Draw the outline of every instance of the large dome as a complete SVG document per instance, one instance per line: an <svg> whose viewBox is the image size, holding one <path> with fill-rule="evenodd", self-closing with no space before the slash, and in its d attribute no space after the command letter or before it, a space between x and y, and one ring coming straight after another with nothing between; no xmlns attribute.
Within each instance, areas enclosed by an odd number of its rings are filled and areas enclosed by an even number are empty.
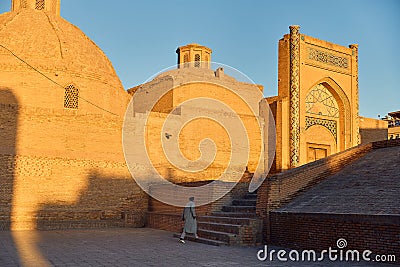
<svg viewBox="0 0 400 267"><path fill-rule="evenodd" d="M12 91L16 97L19 105L49 108L65 108L65 88L72 86L79 89L79 105L75 108L77 112L92 113L104 113L104 109L122 116L126 106L128 97L110 61L98 46L92 41L78 28L57 15L47 11L25 8L18 11L10 12L0 15L0 43L15 54L15 56L0 46L0 88ZM20 58L60 85L57 85L22 62L16 56ZM0 98L1 103L8 100ZM90 100L91 104L84 100Z"/></svg>

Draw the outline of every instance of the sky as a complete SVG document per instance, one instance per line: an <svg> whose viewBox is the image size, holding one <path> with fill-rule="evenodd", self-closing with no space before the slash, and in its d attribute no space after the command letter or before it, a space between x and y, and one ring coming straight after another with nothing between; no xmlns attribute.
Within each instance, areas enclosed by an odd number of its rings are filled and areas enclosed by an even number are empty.
<svg viewBox="0 0 400 267"><path fill-rule="evenodd" d="M300 33L345 46L355 43L359 44L359 85L360 115L375 118L400 109L400 57L398 52L400 45L400 0L337 0L333 1L317 0L288 1L256 0L205 0L201 1L181 0L116 0L112 1L100 0L61 0L61 16L81 29L101 48L110 59L126 90L144 82L156 73L175 64L177 60L176 48L189 43L197 43L210 47L213 51L212 60L235 68L247 75L256 83L264 86L264 96L277 95L278 56L278 40L289 32L289 25L300 25ZM0 14L10 10L11 0L0 0Z"/></svg>

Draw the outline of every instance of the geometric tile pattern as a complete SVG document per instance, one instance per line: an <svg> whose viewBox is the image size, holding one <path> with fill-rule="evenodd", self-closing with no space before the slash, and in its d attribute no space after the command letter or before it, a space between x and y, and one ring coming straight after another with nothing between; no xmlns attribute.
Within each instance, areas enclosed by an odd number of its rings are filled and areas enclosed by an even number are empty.
<svg viewBox="0 0 400 267"><path fill-rule="evenodd" d="M355 90L356 100L356 111L354 115L355 116L355 120L357 137L357 144L359 144L361 143L359 131L359 92L358 73L358 46L357 44L353 44L349 46L353 51L355 55L356 62L354 71L356 78L356 86Z"/></svg>
<svg viewBox="0 0 400 267"><path fill-rule="evenodd" d="M35 9L39 10L43 10L45 7L45 0L36 0L36 4Z"/></svg>
<svg viewBox="0 0 400 267"><path fill-rule="evenodd" d="M300 108L299 89L299 85L300 53L300 35L299 31L300 27L296 25L297 26L290 26L290 92L290 163L291 167L298 167L300 158L299 159L300 141Z"/></svg>
<svg viewBox="0 0 400 267"><path fill-rule="evenodd" d="M195 54L195 60L194 67L198 67L199 69L200 65L200 55L199 54Z"/></svg>
<svg viewBox="0 0 400 267"><path fill-rule="evenodd" d="M339 116L339 110L337 102L333 96L326 87L322 84L318 84L312 88L307 95L305 100L306 108L306 113L320 115L329 117L338 118Z"/></svg>
<svg viewBox="0 0 400 267"><path fill-rule="evenodd" d="M79 89L73 86L73 85L69 85L65 87L64 104L64 108L74 109L78 109L79 90Z"/></svg>
<svg viewBox="0 0 400 267"><path fill-rule="evenodd" d="M335 138L336 142L337 140L337 121L333 120L324 119L311 117L306 116L306 123L305 130L306 130L312 126L315 125L319 125L323 126L329 130Z"/></svg>
<svg viewBox="0 0 400 267"><path fill-rule="evenodd" d="M308 48L308 58L312 60L320 62L336 67L343 68L347 69L349 65L348 63L348 59L331 54L327 52L311 48Z"/></svg>
<svg viewBox="0 0 400 267"><path fill-rule="evenodd" d="M187 54L185 54L183 58L183 60L184 64L183 64L185 68L189 67L189 55Z"/></svg>

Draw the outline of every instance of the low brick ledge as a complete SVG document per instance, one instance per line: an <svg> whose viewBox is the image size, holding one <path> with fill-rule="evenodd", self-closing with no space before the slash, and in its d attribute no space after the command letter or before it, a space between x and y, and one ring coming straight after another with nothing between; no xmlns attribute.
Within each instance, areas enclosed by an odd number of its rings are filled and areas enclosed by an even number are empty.
<svg viewBox="0 0 400 267"><path fill-rule="evenodd" d="M400 225L400 214L377 214L347 213L343 213L311 212L306 212L284 211L275 210L270 212L271 214L284 215L292 215L307 216L314 219L319 220L323 220L333 218L342 222L366 223L377 224L387 224Z"/></svg>

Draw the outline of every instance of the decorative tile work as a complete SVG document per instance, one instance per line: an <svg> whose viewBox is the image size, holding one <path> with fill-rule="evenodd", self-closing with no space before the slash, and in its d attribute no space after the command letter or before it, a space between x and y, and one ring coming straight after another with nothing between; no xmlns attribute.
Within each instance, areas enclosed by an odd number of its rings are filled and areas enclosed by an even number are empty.
<svg viewBox="0 0 400 267"><path fill-rule="evenodd" d="M75 87L72 85L68 85L65 89L64 104L64 108L74 109L78 109L78 103L79 93L79 89Z"/></svg>
<svg viewBox="0 0 400 267"><path fill-rule="evenodd" d="M290 92L290 161L291 167L295 167L299 166L300 134L300 125L299 116L300 112L299 95L299 82L300 78L299 74L300 70L300 34L299 32L300 26L294 25L296 26L290 26Z"/></svg>
<svg viewBox="0 0 400 267"><path fill-rule="evenodd" d="M45 7L45 0L36 0L36 2L35 9L39 10L43 10Z"/></svg>
<svg viewBox="0 0 400 267"><path fill-rule="evenodd" d="M354 115L355 117L355 121L357 136L357 144L359 144L361 143L359 130L359 93L358 74L358 45L356 44L351 44L353 45L349 45L349 48L353 49L353 55L355 55L356 61L355 68L354 72L356 77L356 86L355 90L356 100L356 111Z"/></svg>
<svg viewBox="0 0 400 267"><path fill-rule="evenodd" d="M312 88L307 95L305 100L306 104L306 113L311 114L321 115L335 118L339 118L339 110L338 105L333 95L329 91L323 84L318 84Z"/></svg>
<svg viewBox="0 0 400 267"><path fill-rule="evenodd" d="M312 60L320 62L336 67L347 69L349 68L348 58L342 57L337 56L327 52L308 47L308 58Z"/></svg>
<svg viewBox="0 0 400 267"><path fill-rule="evenodd" d="M306 116L306 124L305 128L306 130L312 126L315 125L320 125L325 127L332 133L335 138L335 139L337 143L337 121L333 120L324 119L311 117Z"/></svg>
<svg viewBox="0 0 400 267"><path fill-rule="evenodd" d="M195 61L194 66L199 68L200 66L200 55L199 54L195 54Z"/></svg>

